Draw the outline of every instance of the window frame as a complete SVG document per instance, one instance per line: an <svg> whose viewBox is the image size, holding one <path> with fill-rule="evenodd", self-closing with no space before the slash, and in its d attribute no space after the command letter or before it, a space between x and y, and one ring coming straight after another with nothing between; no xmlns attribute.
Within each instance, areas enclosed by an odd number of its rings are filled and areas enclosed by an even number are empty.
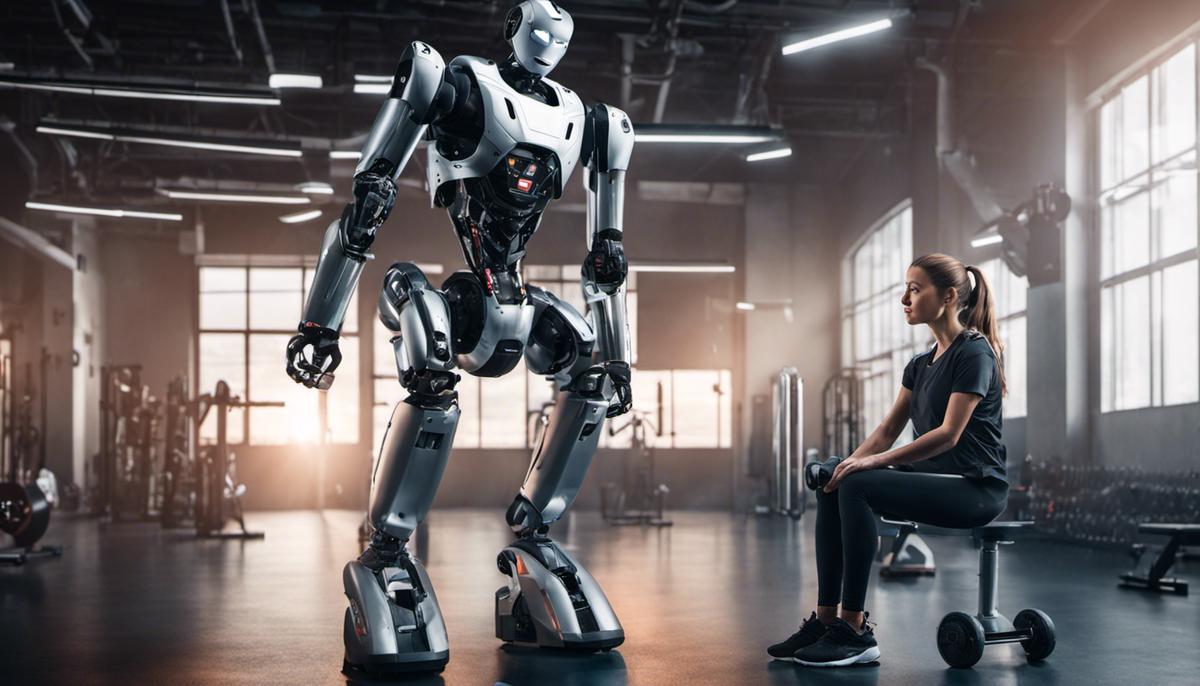
<svg viewBox="0 0 1200 686"><path fill-rule="evenodd" d="M1200 260L1200 173L1193 172L1195 241L1192 248L1166 255L1161 255L1161 215L1164 203L1155 196L1171 179L1180 162L1190 162L1193 171L1200 166L1200 34L1194 33L1176 40L1135 65L1088 100L1094 144L1090 161L1096 247L1093 253L1095 279L1097 411L1103 414L1200 403L1199 397L1167 402L1164 392L1171 362L1165 358L1165 294L1162 286L1165 270ZM1192 139L1190 147L1171 152L1156 160L1159 106L1160 68L1190 48L1192 52ZM1127 385L1115 378L1120 364L1118 338L1130 336L1124 313L1114 320L1123 306L1117 304L1123 287L1145 277L1147 284L1147 330L1141 340L1146 340L1149 382L1148 399L1129 399ZM1141 196L1145 198L1146 262L1135 267L1109 271L1107 255L1115 262L1121 238L1115 215L1121 203L1129 202ZM1125 138L1125 92L1145 80L1145 168L1128 171L1118 168L1114 179L1105 179L1111 164L1119 168L1129 145ZM1118 135L1108 138L1105 120L1111 110L1110 128ZM1200 370L1200 348L1198 344L1196 367ZM1116 150L1105 149L1116 141ZM1200 301L1200 278L1196 297Z"/></svg>
<svg viewBox="0 0 1200 686"><path fill-rule="evenodd" d="M196 352L193 371L197 387L202 374L201 342L205 334L239 335L242 339L242 355L243 379L242 400L256 401L252 384L252 338L257 335L291 336L296 332L292 329L254 328L252 321L251 295L255 292L251 285L251 270L290 269L299 271L301 311L297 313L297 321L301 319L309 285L309 276L317 267L314 259L255 255L251 256L213 256L209 259L197 261L195 272L196 283L194 344ZM243 271L244 279L243 301L245 309L244 327L236 328L202 328L201 301L204 293L201 289L202 273L205 269L235 269ZM329 426L318 428L315 444L353 446L362 444L362 386L364 380L359 372L357 393L352 394L357 407L353 440L337 439L330 436ZM229 441L230 446L263 449L291 445L293 441L278 443L252 441L252 416L254 408L240 409L241 436L239 441ZM354 340L359 355L364 354L362 328L357 315L358 298L356 293L347 311L347 319L355 316L356 328L351 331L342 331L340 338ZM283 374L283 352L281 348L279 373ZM211 392L211 388L197 388L197 393ZM343 364L356 365L357 360L348 360Z"/></svg>

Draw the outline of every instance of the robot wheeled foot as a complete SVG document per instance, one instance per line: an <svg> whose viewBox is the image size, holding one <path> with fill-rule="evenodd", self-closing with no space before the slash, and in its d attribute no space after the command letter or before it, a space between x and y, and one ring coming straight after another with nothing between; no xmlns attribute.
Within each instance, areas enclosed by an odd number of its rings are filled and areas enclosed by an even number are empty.
<svg viewBox="0 0 1200 686"><path fill-rule="evenodd" d="M508 584L498 589L495 598L495 622L497 639L514 644L585 651L612 650L624 641L623 629L603 592L589 573L549 538L520 538L498 555L498 569L508 577Z"/></svg>
<svg viewBox="0 0 1200 686"><path fill-rule="evenodd" d="M358 560L349 562L344 569L343 580L349 604L344 621L344 641L345 647L344 672L377 675L418 672L440 672L449 660L448 639L442 615L425 569L418 561L403 553L397 559L375 571Z"/></svg>

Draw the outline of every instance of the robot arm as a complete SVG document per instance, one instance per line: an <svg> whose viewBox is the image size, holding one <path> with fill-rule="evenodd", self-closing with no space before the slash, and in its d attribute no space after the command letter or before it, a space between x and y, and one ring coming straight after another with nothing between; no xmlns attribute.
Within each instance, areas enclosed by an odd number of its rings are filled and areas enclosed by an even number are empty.
<svg viewBox="0 0 1200 686"><path fill-rule="evenodd" d="M624 284L628 269L623 247L623 222L624 180L634 142L634 132L626 113L616 108L601 103L590 108L582 152L588 169L586 179L589 252L582 267L582 283L585 298L595 312L594 321L597 331L597 360L604 365L617 397L609 416L621 415L631 407L629 363L631 359Z"/></svg>
<svg viewBox="0 0 1200 686"><path fill-rule="evenodd" d="M381 108L366 139L353 181L353 201L347 204L339 219L329 226L324 238L315 275L298 334L289 343L287 349L287 373L297 382L310 387L328 388L340 359L336 341L350 301L377 231L387 218L394 204L396 192L395 184L430 123L452 106L455 99L454 87L444 80L445 65L440 55L427 44L414 40L403 53L388 99ZM311 359L305 359L304 350L312 346Z"/></svg>

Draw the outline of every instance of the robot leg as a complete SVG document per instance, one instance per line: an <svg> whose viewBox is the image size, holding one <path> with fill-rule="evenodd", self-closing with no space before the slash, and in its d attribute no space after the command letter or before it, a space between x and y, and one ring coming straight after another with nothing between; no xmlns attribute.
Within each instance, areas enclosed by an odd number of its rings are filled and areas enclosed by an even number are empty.
<svg viewBox="0 0 1200 686"><path fill-rule="evenodd" d="M538 313L525 359L534 373L554 374L563 382L539 446L535 449L525 481L505 518L519 538L499 554L498 566L509 582L495 593L496 637L507 642L585 650L608 650L623 643L624 631L600 586L583 566L546 535L550 524L560 518L577 495L598 444L611 393L603 367L591 366L590 355L594 340L589 326L571 307L546 292L530 288Z"/></svg>
<svg viewBox="0 0 1200 686"><path fill-rule="evenodd" d="M459 417L451 351L440 344L449 341L449 314L443 294L431 288L414 265L396 265L389 271L380 303L382 320L397 334L392 340L402 381L411 393L393 412L372 479L369 514L374 531L369 546L359 558L346 564L343 574L344 590L349 602L344 621L345 669L349 672L385 673L441 670L449 660L447 631L430 580L422 564L405 550L405 544L430 507L447 463Z"/></svg>

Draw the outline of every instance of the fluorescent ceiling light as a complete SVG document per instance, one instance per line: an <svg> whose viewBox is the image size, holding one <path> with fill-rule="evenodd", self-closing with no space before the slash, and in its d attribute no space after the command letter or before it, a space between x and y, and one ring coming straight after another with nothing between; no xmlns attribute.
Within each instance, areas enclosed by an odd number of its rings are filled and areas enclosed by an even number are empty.
<svg viewBox="0 0 1200 686"><path fill-rule="evenodd" d="M756 305L754 303L746 302L738 302L734 305L738 310L747 311L753 311L756 309Z"/></svg>
<svg viewBox="0 0 1200 686"><path fill-rule="evenodd" d="M324 213L318 209L313 209L292 214L284 215L279 217L279 221L286 224L292 224L306 222L320 217Z"/></svg>
<svg viewBox="0 0 1200 686"><path fill-rule="evenodd" d="M767 136L728 134L649 133L645 134L635 133L635 141L646 143L718 143L741 144L768 142L771 138Z"/></svg>
<svg viewBox="0 0 1200 686"><path fill-rule="evenodd" d="M361 155L360 151L339 151L335 150L330 152L330 159L349 159L356 160L360 159Z"/></svg>
<svg viewBox="0 0 1200 686"><path fill-rule="evenodd" d="M389 75L354 74L354 78L356 82L365 83L385 83L390 84L393 80L394 76Z"/></svg>
<svg viewBox="0 0 1200 686"><path fill-rule="evenodd" d="M40 133L55 135L79 137L173 147L289 157L302 157L301 149L294 147L280 147L231 143L182 138L114 129L111 132L96 128L84 128L53 125L40 125L35 129Z"/></svg>
<svg viewBox="0 0 1200 686"><path fill-rule="evenodd" d="M296 189L306 194L333 195L334 189L328 183L313 181L297 184Z"/></svg>
<svg viewBox="0 0 1200 686"><path fill-rule="evenodd" d="M439 275L444 273L444 266L441 264L425 263L415 263L418 268L424 273L428 275Z"/></svg>
<svg viewBox="0 0 1200 686"><path fill-rule="evenodd" d="M792 154L792 150L790 146L786 146L780 148L762 151L749 154L745 158L747 162L753 162L787 157Z"/></svg>
<svg viewBox="0 0 1200 686"><path fill-rule="evenodd" d="M883 19L861 25L852 27L785 45L782 50L782 55L790 55L849 39L892 28L893 24L892 19Z"/></svg>
<svg viewBox="0 0 1200 686"><path fill-rule="evenodd" d="M392 86L388 83L356 83L353 88L353 92L359 94L386 94L390 92Z"/></svg>
<svg viewBox="0 0 1200 686"><path fill-rule="evenodd" d="M633 272L652 273L734 273L736 269L733 265L717 264L654 263L630 264L628 269Z"/></svg>
<svg viewBox="0 0 1200 686"><path fill-rule="evenodd" d="M211 91L192 91L167 87L159 88L139 87L130 87L117 84L92 83L80 81L66 81L40 80L21 77L0 77L0 87L56 92L101 97L115 97L137 99L277 106L281 104L281 100L275 95L263 92Z"/></svg>
<svg viewBox="0 0 1200 686"><path fill-rule="evenodd" d="M643 123L634 125L635 137L636 142L657 143L710 143L741 144L775 142L783 143L783 131L764 126L684 124L667 124Z"/></svg>
<svg viewBox="0 0 1200 686"><path fill-rule="evenodd" d="M182 215L175 213L162 213L115 209L70 206L57 204L34 202L30 201L25 203L25 207L29 209L58 212L62 213L92 215L119 218L151 219L169 221L182 221Z"/></svg>
<svg viewBox="0 0 1200 686"><path fill-rule="evenodd" d="M159 189L159 192L173 199L204 200L219 202L261 203L266 204L299 205L310 204L310 198L303 196L264 195L258 194L240 194L198 191L167 189Z"/></svg>
<svg viewBox="0 0 1200 686"><path fill-rule="evenodd" d="M323 78L319 75L278 73L270 75L268 84L270 88L276 89L289 88L298 88L319 89L323 87Z"/></svg>
<svg viewBox="0 0 1200 686"><path fill-rule="evenodd" d="M1003 239L1002 235L996 234L997 235L992 235L976 238L971 241L971 247L978 248L1001 243Z"/></svg>

